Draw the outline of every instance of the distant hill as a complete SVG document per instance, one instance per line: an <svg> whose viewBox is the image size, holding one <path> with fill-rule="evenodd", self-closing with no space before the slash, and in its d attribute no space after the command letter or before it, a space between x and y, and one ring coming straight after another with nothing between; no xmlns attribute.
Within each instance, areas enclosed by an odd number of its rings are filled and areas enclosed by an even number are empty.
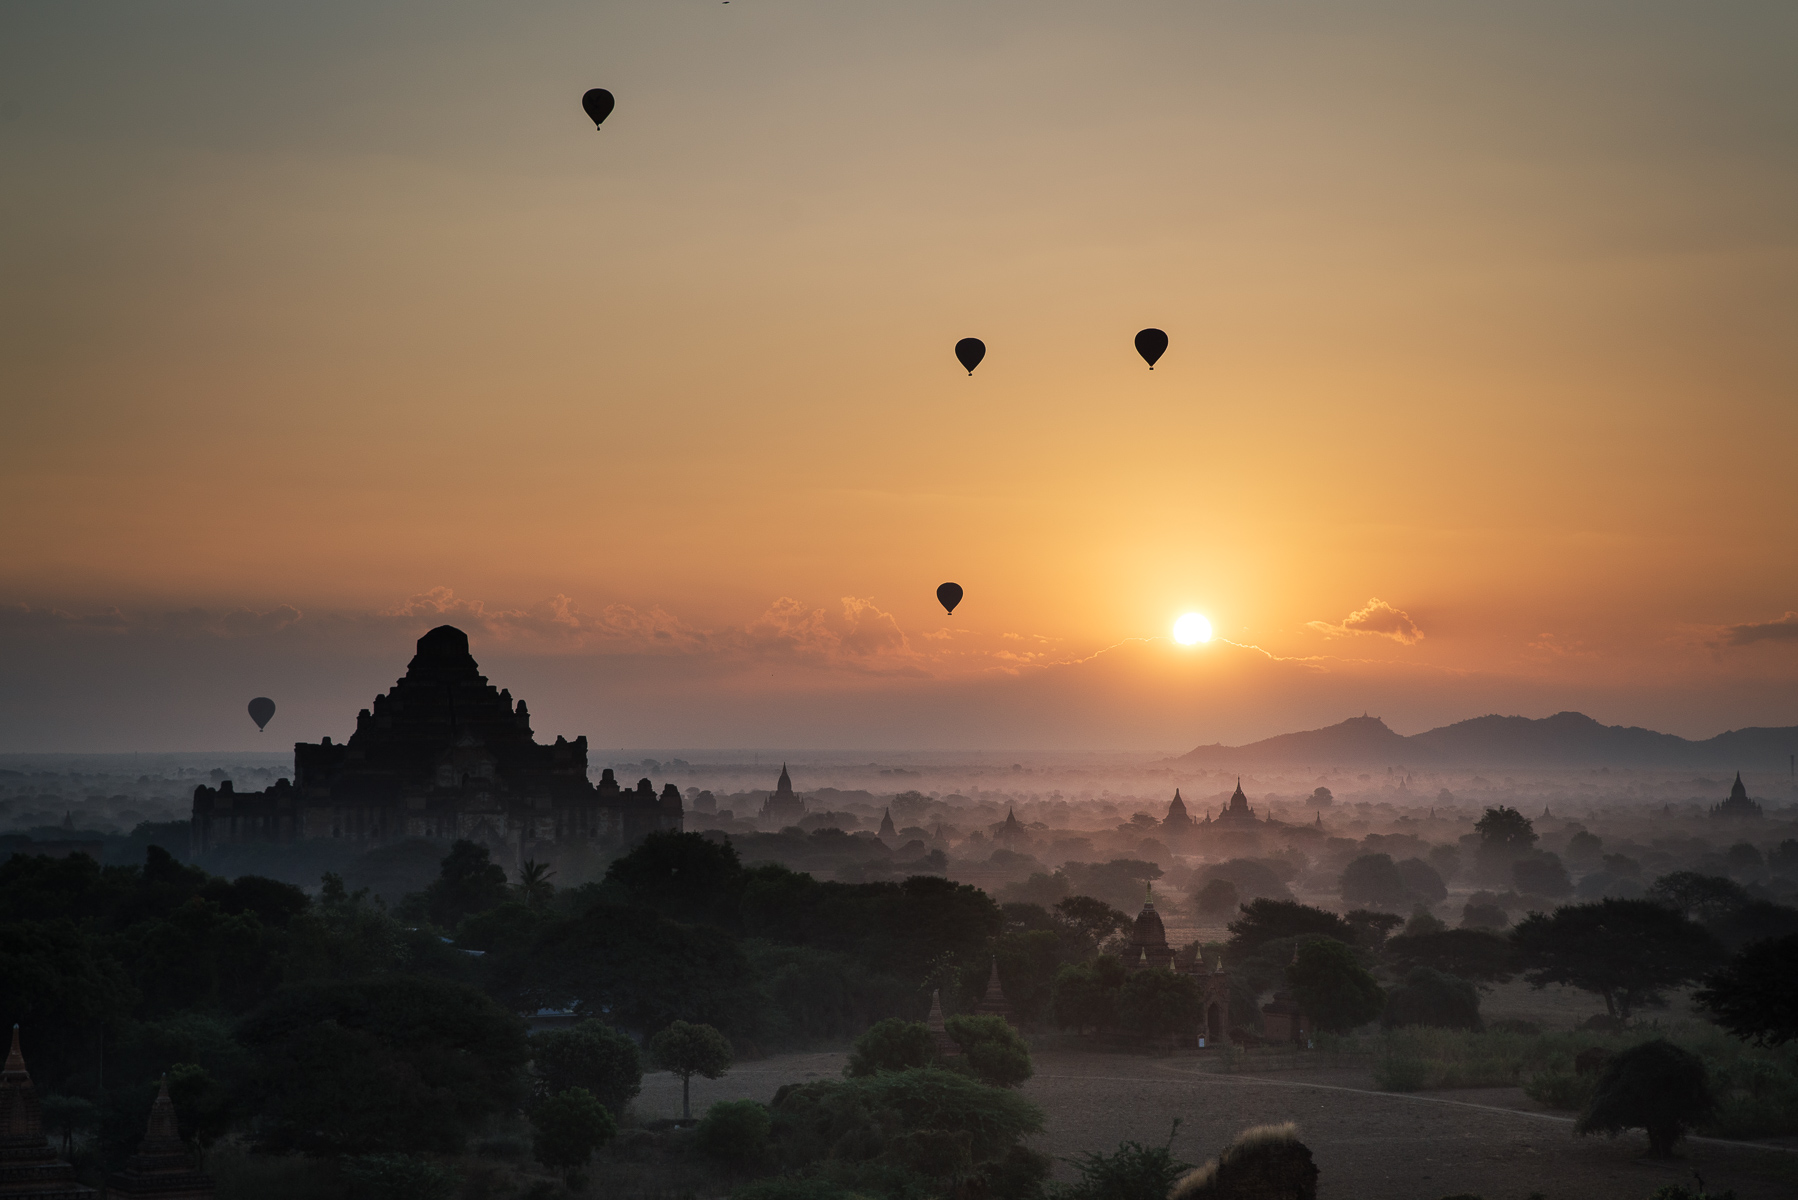
<svg viewBox="0 0 1798 1200"><path fill-rule="evenodd" d="M1300 766L1375 765L1499 767L1674 767L1784 770L1790 753L1798 752L1798 727L1740 729L1697 741L1635 727L1606 726L1581 713L1565 712L1541 719L1488 715L1406 737L1393 731L1378 717L1353 718L1323 729L1283 734L1236 748L1215 744L1196 748L1175 761L1210 766Z"/></svg>

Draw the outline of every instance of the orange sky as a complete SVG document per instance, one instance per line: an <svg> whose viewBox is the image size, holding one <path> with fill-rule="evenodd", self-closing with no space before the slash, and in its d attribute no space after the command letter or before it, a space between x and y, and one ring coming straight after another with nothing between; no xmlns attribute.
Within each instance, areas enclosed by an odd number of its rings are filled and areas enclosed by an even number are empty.
<svg viewBox="0 0 1798 1200"><path fill-rule="evenodd" d="M1378 709L1406 732L1485 712L1571 709L1697 736L1742 724L1798 724L1797 539L1798 95L1789 66L1798 20L1790 5L841 4L685 1L487 11L422 4L8 6L0 15L0 295L5 468L0 484L0 749L228 746L245 742L241 690L309 697L296 737L341 732L431 621L453 618L553 704L561 730L615 745L1084 745L1159 748L1244 739ZM1149 643L1189 609L1253 651ZM1343 625L1377 597L1422 632L1404 641ZM1129 347L1140 326L1167 329L1173 347L1151 375ZM600 84L620 98L602 133L583 123L577 97ZM132 716L179 675L187 715ZM990 346L972 380L949 352L967 334ZM969 598L945 621L931 591L952 577Z"/></svg>

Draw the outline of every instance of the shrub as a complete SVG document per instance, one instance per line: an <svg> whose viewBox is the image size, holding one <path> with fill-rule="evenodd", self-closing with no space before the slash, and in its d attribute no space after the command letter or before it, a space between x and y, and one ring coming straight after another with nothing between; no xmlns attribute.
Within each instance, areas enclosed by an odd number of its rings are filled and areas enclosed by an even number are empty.
<svg viewBox="0 0 1798 1200"><path fill-rule="evenodd" d="M936 1054L933 1037L925 1023L907 1021L900 1018L888 1018L877 1022L856 1040L843 1073L852 1077L863 1077L885 1070L901 1070L929 1065L935 1060Z"/></svg>
<svg viewBox="0 0 1798 1200"><path fill-rule="evenodd" d="M1010 1089L989 1086L958 1072L932 1067L843 1080L821 1080L781 1087L770 1107L775 1140L784 1162L797 1166L826 1157L850 1161L879 1157L892 1133L929 1129L963 1130L972 1135L971 1154L977 1164L1005 1156L1021 1137L1041 1131L1043 1115L1038 1107Z"/></svg>
<svg viewBox="0 0 1798 1200"><path fill-rule="evenodd" d="M1550 1069L1530 1075L1522 1085L1526 1096L1551 1109L1570 1111L1582 1109L1589 1100L1594 1090L1594 1080L1589 1076L1557 1069Z"/></svg>
<svg viewBox="0 0 1798 1200"><path fill-rule="evenodd" d="M707 1157L735 1168L749 1167L765 1157L773 1122L766 1107L752 1100L714 1102L695 1131L695 1147Z"/></svg>
<svg viewBox="0 0 1798 1200"><path fill-rule="evenodd" d="M1407 1055L1389 1054L1380 1059L1375 1068L1374 1081L1377 1088L1384 1091L1399 1092L1408 1092L1420 1090L1427 1086L1430 1080L1430 1066L1423 1059Z"/></svg>
<svg viewBox="0 0 1798 1200"><path fill-rule="evenodd" d="M641 1089L642 1068L638 1048L630 1038L598 1020L585 1020L567 1029L541 1032L529 1038L534 1067L540 1078L543 1094L553 1095L578 1086L589 1091L617 1117Z"/></svg>
<svg viewBox="0 0 1798 1200"><path fill-rule="evenodd" d="M1610 1059L1598 1081L1591 1100L1575 1124L1576 1133L1602 1132L1614 1135L1629 1127L1645 1129L1653 1156L1666 1156L1686 1129L1709 1118L1715 1110L1704 1065L1697 1056L1661 1038L1626 1049Z"/></svg>
<svg viewBox="0 0 1798 1200"><path fill-rule="evenodd" d="M1296 1138L1296 1125L1290 1123L1259 1126L1244 1131L1213 1160L1182 1178L1165 1194L1169 1200L1224 1200L1237 1197L1280 1197L1284 1200L1315 1200L1318 1174L1310 1150Z"/></svg>
<svg viewBox="0 0 1798 1200"><path fill-rule="evenodd" d="M1112 1155L1093 1152L1065 1160L1077 1173L1078 1179L1062 1193L1063 1200L1166 1200L1176 1180L1194 1167L1171 1155L1171 1144L1180 1122L1175 1119L1166 1145L1146 1147L1135 1141L1123 1141Z"/></svg>
<svg viewBox="0 0 1798 1200"><path fill-rule="evenodd" d="M533 1141L533 1156L548 1168L572 1171L584 1165L598 1147L616 1136L617 1128L610 1113L585 1089L575 1088L559 1093L538 1105L530 1112L530 1120L536 1132Z"/></svg>
<svg viewBox="0 0 1798 1200"><path fill-rule="evenodd" d="M1028 1047L1019 1034L1001 1017L989 1015L959 1015L946 1020L946 1031L962 1050L966 1065L981 1082L997 1087L1017 1087L1034 1074Z"/></svg>
<svg viewBox="0 0 1798 1200"><path fill-rule="evenodd" d="M354 1186L355 1195L373 1200L451 1200L461 1184L456 1171L430 1160L406 1155L366 1155L343 1159L340 1175Z"/></svg>
<svg viewBox="0 0 1798 1200"><path fill-rule="evenodd" d="M1447 1028L1478 1030L1482 1028L1477 991L1470 982L1419 965L1407 973L1403 983L1388 995L1381 1021L1383 1029L1417 1025Z"/></svg>

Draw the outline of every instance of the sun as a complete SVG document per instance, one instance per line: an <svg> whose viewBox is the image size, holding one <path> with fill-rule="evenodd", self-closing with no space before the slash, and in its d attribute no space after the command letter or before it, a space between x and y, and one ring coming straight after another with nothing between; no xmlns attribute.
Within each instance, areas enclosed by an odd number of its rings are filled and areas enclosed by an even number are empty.
<svg viewBox="0 0 1798 1200"><path fill-rule="evenodd" d="M1180 643L1186 645L1209 642L1213 635L1211 623L1203 615L1196 613L1187 613L1177 619L1173 627L1174 638Z"/></svg>

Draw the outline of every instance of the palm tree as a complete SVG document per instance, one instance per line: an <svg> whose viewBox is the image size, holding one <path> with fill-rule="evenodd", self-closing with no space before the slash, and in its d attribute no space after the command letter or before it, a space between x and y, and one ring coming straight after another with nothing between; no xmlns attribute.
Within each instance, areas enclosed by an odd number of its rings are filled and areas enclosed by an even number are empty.
<svg viewBox="0 0 1798 1200"><path fill-rule="evenodd" d="M547 863L540 863L533 860L525 860L521 866L517 890L529 907L538 908L554 894L555 886L549 881L556 873Z"/></svg>

